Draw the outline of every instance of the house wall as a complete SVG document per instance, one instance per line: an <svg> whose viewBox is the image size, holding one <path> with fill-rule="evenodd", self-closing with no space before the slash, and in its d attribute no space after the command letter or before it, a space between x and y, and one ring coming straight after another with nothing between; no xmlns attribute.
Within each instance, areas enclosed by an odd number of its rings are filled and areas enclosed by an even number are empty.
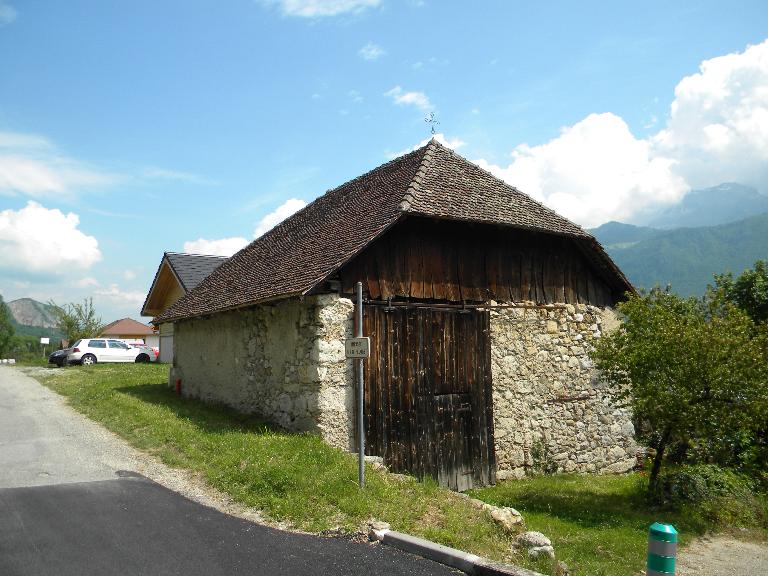
<svg viewBox="0 0 768 576"><path fill-rule="evenodd" d="M226 404L246 413L253 413L291 430L318 432L329 444L348 451L355 448L354 376L351 363L344 358L344 339L352 336L353 304L349 299L330 294L297 299L175 323L174 336L175 361L171 373L171 384L181 378L183 394L209 401ZM547 309L491 308L491 349L497 478L520 477L535 466L553 472L625 472L635 464L635 446L630 412L615 406L597 377L587 355L590 344L617 320L609 309L580 304Z"/></svg>
<svg viewBox="0 0 768 576"><path fill-rule="evenodd" d="M167 322L159 325L159 343L160 353L158 358L158 362L169 363L173 362L173 343L174 323Z"/></svg>
<svg viewBox="0 0 768 576"><path fill-rule="evenodd" d="M618 323L612 310L577 304L548 309L499 308L491 310L491 350L496 454L499 478L520 477L533 468L550 472L583 472L618 473L628 471L634 466L637 446L633 439L634 430L630 410L617 407L596 374L588 355L592 342Z"/></svg>
<svg viewBox="0 0 768 576"><path fill-rule="evenodd" d="M256 414L289 430L319 432L329 444L348 450L353 448L354 394L351 365L344 356L344 340L352 335L352 302L336 295L322 295L298 299L284 300L274 304L217 314L207 318L177 322L174 327L174 362L170 378L171 385L182 379L182 390L185 395L231 406L243 412Z"/></svg>

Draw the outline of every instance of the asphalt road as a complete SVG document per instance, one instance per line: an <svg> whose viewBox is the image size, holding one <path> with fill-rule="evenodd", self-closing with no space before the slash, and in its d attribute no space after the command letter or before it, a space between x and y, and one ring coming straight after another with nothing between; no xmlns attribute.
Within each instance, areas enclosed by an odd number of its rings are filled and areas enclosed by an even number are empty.
<svg viewBox="0 0 768 576"><path fill-rule="evenodd" d="M134 472L119 469L131 460L107 438L94 433L93 426L74 416L59 397L17 371L0 366L0 576L179 575L190 576L259 575L445 575L457 573L438 564L383 546L375 546L342 538L328 538L287 532L237 518L190 500Z"/></svg>

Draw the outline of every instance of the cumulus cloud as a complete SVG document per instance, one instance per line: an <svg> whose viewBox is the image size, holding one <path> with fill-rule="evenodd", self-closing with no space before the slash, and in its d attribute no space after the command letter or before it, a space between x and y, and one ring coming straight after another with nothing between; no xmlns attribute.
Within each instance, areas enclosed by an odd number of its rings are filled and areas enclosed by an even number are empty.
<svg viewBox="0 0 768 576"><path fill-rule="evenodd" d="M610 113L592 114L572 126L563 128L557 137L541 145L531 146L524 144L514 148L508 165L494 165L482 159L475 161L507 182L526 192L582 225L593 226L612 219L628 221L648 210L680 201L690 188L713 186L728 181L738 181L768 192L768 40L739 53L703 61L698 72L678 82L665 127L647 138L636 138L622 118Z"/></svg>
<svg viewBox="0 0 768 576"><path fill-rule="evenodd" d="M8 24L16 20L17 15L17 11L10 5L6 1L0 0L0 25Z"/></svg>
<svg viewBox="0 0 768 576"><path fill-rule="evenodd" d="M25 207L17 211L9 209L0 212L0 268L26 272L56 275L64 274L72 269L88 269L102 258L96 238L85 234L79 228L79 217L73 213L64 214L59 209L48 209L36 202L30 200Z"/></svg>
<svg viewBox="0 0 768 576"><path fill-rule="evenodd" d="M697 73L684 78L678 83L666 127L651 139L657 154L673 158L678 162L678 172L694 187L708 186L728 181L737 181L764 189L768 186L768 39L760 44L749 47L743 52L718 57L702 62Z"/></svg>
<svg viewBox="0 0 768 576"><path fill-rule="evenodd" d="M384 96L390 97L395 104L403 106L414 106L424 111L432 110L432 105L429 99L424 92L414 91L406 92L399 85L384 93Z"/></svg>
<svg viewBox="0 0 768 576"><path fill-rule="evenodd" d="M368 60L376 60L387 53L381 47L373 42L369 42L358 51L358 53L363 59Z"/></svg>
<svg viewBox="0 0 768 576"><path fill-rule="evenodd" d="M271 5L277 4L284 15L297 17L314 18L333 16L339 15L345 13L353 13L362 11L368 8L375 7L380 4L380 0L260 0L262 4Z"/></svg>
<svg viewBox="0 0 768 576"><path fill-rule="evenodd" d="M207 239L201 238L183 243L183 252L224 256L229 257L247 245L249 241L243 237L232 237L219 239ZM305 206L306 202L292 197L258 221L252 237L258 238L278 224Z"/></svg>
<svg viewBox="0 0 768 576"><path fill-rule="evenodd" d="M116 180L116 176L91 168L73 159L59 154L51 142L40 135L6 132L0 132L0 194L13 195L21 194L37 198L49 196L73 196L82 188L108 186Z"/></svg>
<svg viewBox="0 0 768 576"><path fill-rule="evenodd" d="M110 284L108 288L101 289L93 291L95 295L104 297L115 302L133 305L142 305L146 298L147 293L140 291L123 290L116 284Z"/></svg>
<svg viewBox="0 0 768 576"><path fill-rule="evenodd" d="M624 120L615 115L607 113L591 115L573 126L565 128L557 138L538 146L519 145L512 153L513 162L504 168L481 160L476 161L485 169L582 225L593 226L611 219L626 220L637 212L654 205L679 201L688 189L685 181L673 173L674 162L668 158L653 157L650 142L635 139Z"/></svg>
<svg viewBox="0 0 768 576"><path fill-rule="evenodd" d="M266 215L258 222L254 232L254 238L258 238L278 224L299 210L306 206L306 202L300 199L293 198L289 199L274 210Z"/></svg>
<svg viewBox="0 0 768 576"><path fill-rule="evenodd" d="M249 243L247 239L242 237L229 237L231 238L213 239L210 240L202 238L192 241L186 241L183 246L183 251L188 253L212 255L225 256L229 257L244 247Z"/></svg>

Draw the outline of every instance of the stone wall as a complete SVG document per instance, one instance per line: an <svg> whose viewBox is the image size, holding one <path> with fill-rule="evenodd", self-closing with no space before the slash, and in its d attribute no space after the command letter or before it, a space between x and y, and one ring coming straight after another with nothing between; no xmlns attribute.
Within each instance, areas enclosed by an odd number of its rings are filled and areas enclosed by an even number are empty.
<svg viewBox="0 0 768 576"><path fill-rule="evenodd" d="M495 435L498 478L520 477L532 469L550 472L626 472L634 466L637 446L633 439L634 431L629 410L616 407L607 394L588 356L591 343L618 321L612 311L585 305L569 305L547 309L500 308L491 310L492 368Z"/></svg>
<svg viewBox="0 0 768 576"><path fill-rule="evenodd" d="M344 340L352 335L353 305L350 300L331 294L279 302L176 323L174 329L174 365L171 371L171 385L181 378L183 394L253 413L288 429L319 432L329 444L345 450L354 450L355 396L352 364L344 358ZM566 306L543 309L500 308L491 310L492 368L495 436L498 478L518 477L535 468L549 472L625 472L634 466L636 448L629 411L615 407L596 375L587 354L590 344L616 319L611 311L584 305Z"/></svg>
<svg viewBox="0 0 768 576"><path fill-rule="evenodd" d="M344 339L352 336L352 302L335 294L280 301L274 304L217 314L207 318L176 322L174 330L174 361L170 379L172 385L180 378L184 395L231 406L243 412L256 414L289 430L319 432L329 444L348 450L353 448L354 394L352 368L344 356Z"/></svg>

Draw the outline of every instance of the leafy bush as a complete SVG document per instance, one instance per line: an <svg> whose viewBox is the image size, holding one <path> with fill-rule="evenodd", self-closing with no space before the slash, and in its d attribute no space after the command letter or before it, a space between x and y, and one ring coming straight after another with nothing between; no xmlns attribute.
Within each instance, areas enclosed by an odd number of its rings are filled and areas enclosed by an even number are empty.
<svg viewBox="0 0 768 576"><path fill-rule="evenodd" d="M765 498L757 494L758 484L749 477L725 468L710 464L699 464L684 466L666 471L661 475L655 493L651 496L657 504L676 509L687 508L689 514L696 514L710 527L767 525L768 515Z"/></svg>
<svg viewBox="0 0 768 576"><path fill-rule="evenodd" d="M754 483L746 477L727 469L711 464L701 464L699 465L684 466L666 472L661 476L656 496L660 503L667 503L677 505L688 503L699 503L716 497L733 496L739 498L747 497L753 495Z"/></svg>

